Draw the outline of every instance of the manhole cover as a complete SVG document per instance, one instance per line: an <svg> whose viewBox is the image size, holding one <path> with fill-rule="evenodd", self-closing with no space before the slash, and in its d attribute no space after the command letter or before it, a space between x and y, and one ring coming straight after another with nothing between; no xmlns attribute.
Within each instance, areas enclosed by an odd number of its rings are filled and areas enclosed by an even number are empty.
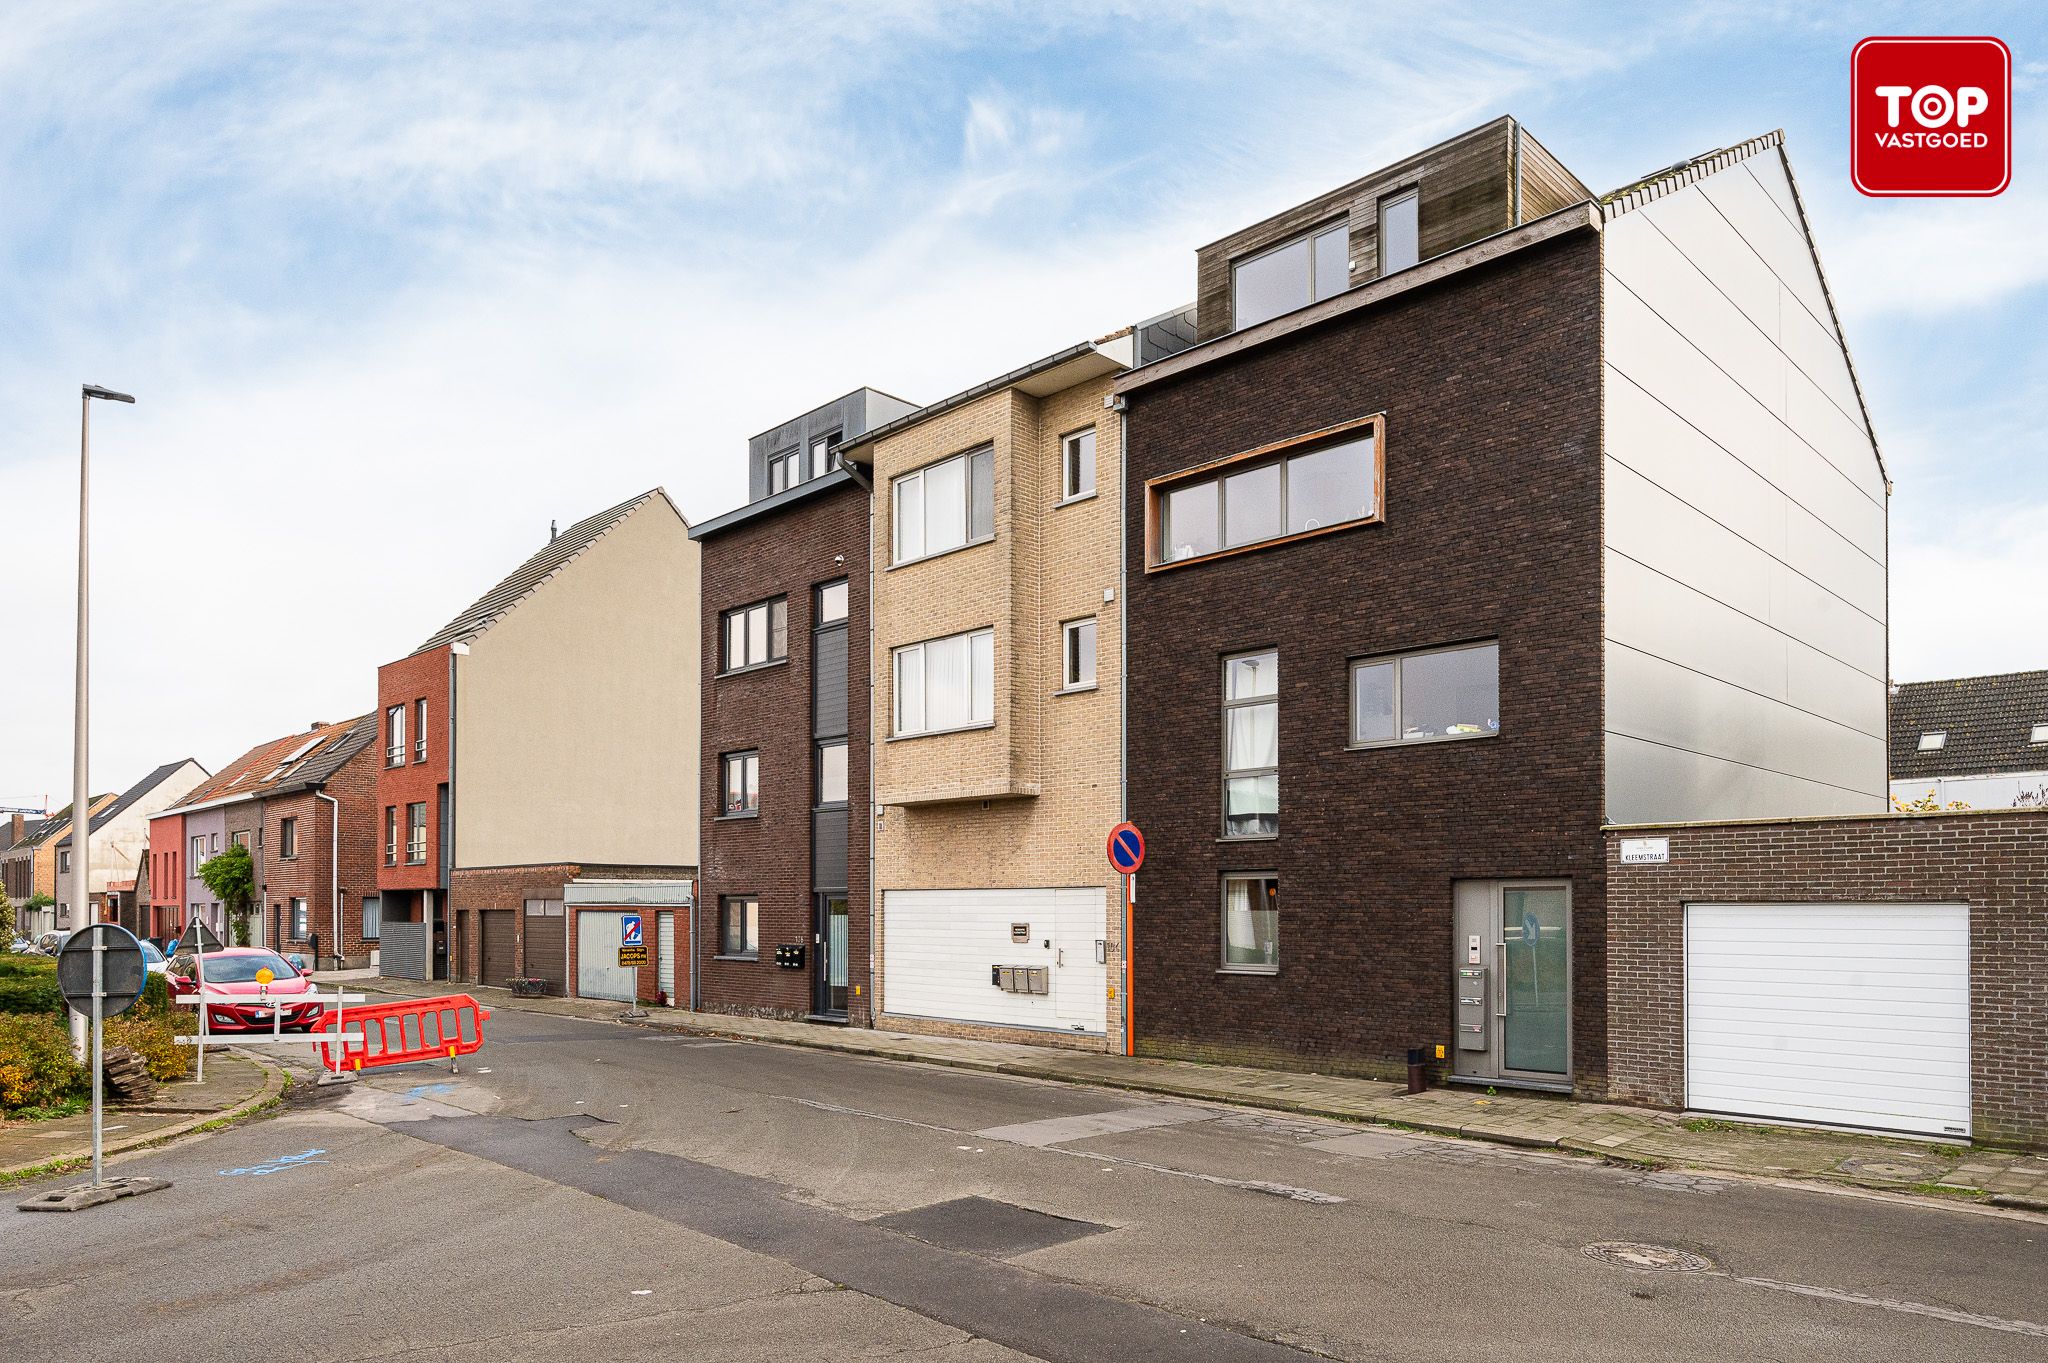
<svg viewBox="0 0 2048 1363"><path fill-rule="evenodd" d="M1585 1247L1584 1253L1597 1260L1634 1270L1684 1272L1708 1270L1712 1267L1711 1261L1700 1255L1672 1247L1630 1242L1601 1242Z"/></svg>
<svg viewBox="0 0 2048 1363"><path fill-rule="evenodd" d="M1928 1165L1915 1162L1911 1156L1886 1158L1855 1156L1840 1161L1836 1167L1839 1171L1855 1176L1887 1181L1908 1182L1927 1181L1931 1176Z"/></svg>

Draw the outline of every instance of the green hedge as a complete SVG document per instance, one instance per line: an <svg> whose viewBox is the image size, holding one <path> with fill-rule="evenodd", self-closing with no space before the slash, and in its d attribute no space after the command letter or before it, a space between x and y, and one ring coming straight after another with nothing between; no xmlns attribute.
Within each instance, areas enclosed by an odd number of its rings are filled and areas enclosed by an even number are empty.
<svg viewBox="0 0 2048 1363"><path fill-rule="evenodd" d="M8 954L0 956L0 1015L64 1015L65 1008L56 978L55 958Z"/></svg>

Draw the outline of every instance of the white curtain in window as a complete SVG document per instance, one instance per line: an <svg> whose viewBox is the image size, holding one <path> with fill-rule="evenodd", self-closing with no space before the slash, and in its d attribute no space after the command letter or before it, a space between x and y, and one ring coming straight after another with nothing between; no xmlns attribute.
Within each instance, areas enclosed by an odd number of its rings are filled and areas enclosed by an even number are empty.
<svg viewBox="0 0 2048 1363"><path fill-rule="evenodd" d="M928 554L964 545L968 539L967 508L966 459L954 459L927 469L924 474L925 544Z"/></svg>
<svg viewBox="0 0 2048 1363"><path fill-rule="evenodd" d="M899 650L896 655L896 713L898 733L920 733L926 728L925 719L923 647L917 646Z"/></svg>
<svg viewBox="0 0 2048 1363"><path fill-rule="evenodd" d="M970 637L971 655L970 675L971 687L971 722L986 723L993 721L993 632L981 632Z"/></svg>
<svg viewBox="0 0 2048 1363"><path fill-rule="evenodd" d="M970 651L966 637L929 642L924 648L927 718L927 727L933 730L960 727L972 721Z"/></svg>
<svg viewBox="0 0 2048 1363"><path fill-rule="evenodd" d="M1278 765L1277 746L1277 704L1262 704L1231 709L1227 712L1228 768L1233 771L1274 767Z"/></svg>
<svg viewBox="0 0 2048 1363"><path fill-rule="evenodd" d="M921 474L897 480L894 486L894 512L895 560L901 562L921 557L925 552L924 515L925 497L924 480Z"/></svg>

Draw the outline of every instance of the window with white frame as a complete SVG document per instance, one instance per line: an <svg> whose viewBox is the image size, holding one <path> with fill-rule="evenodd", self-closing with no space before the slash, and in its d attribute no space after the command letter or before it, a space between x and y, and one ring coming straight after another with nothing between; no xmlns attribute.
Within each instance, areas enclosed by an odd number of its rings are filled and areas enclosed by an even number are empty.
<svg viewBox="0 0 2048 1363"><path fill-rule="evenodd" d="M1379 426L1376 417L1347 427L1340 435L1305 443L1298 453L1228 460L1196 476L1163 481L1149 489L1156 528L1153 557L1154 566L1190 561L1263 543L1374 520L1379 516L1381 473Z"/></svg>
<svg viewBox="0 0 2048 1363"><path fill-rule="evenodd" d="M894 650L895 732L898 736L941 732L993 723L993 630L982 630L905 646Z"/></svg>
<svg viewBox="0 0 2048 1363"><path fill-rule="evenodd" d="M1379 254L1380 274L1384 276L1417 264L1419 260L1419 192L1412 188L1382 200L1379 209Z"/></svg>
<svg viewBox="0 0 2048 1363"><path fill-rule="evenodd" d="M819 807L843 806L848 803L848 743L843 738L821 742L817 746L816 800Z"/></svg>
<svg viewBox="0 0 2048 1363"><path fill-rule="evenodd" d="M2048 744L2048 723L2037 723L2032 726L2029 740L2030 744Z"/></svg>
<svg viewBox="0 0 2048 1363"><path fill-rule="evenodd" d="M415 802L407 805L407 864L425 864L427 858L427 808L425 802Z"/></svg>
<svg viewBox="0 0 2048 1363"><path fill-rule="evenodd" d="M753 958L758 955L759 929L759 906L757 898L750 896L727 896L720 899L720 928L719 955L728 957Z"/></svg>
<svg viewBox="0 0 2048 1363"><path fill-rule="evenodd" d="M822 626L844 622L848 619L849 599L849 582L842 579L837 581L823 584L817 589L816 624Z"/></svg>
<svg viewBox="0 0 2048 1363"><path fill-rule="evenodd" d="M1947 737L1946 731L1930 731L1921 733L1918 743L1918 750L1923 752L1941 750L1945 748Z"/></svg>
<svg viewBox="0 0 2048 1363"><path fill-rule="evenodd" d="M783 597L727 611L723 616L724 670L730 672L782 660L787 656L787 602Z"/></svg>
<svg viewBox="0 0 2048 1363"><path fill-rule="evenodd" d="M792 448L787 450L775 452L769 456L767 467L768 481L768 493L772 495L787 490L799 480L798 466L799 450Z"/></svg>
<svg viewBox="0 0 2048 1363"><path fill-rule="evenodd" d="M424 762L428 754L427 720L428 702L426 698L420 698L415 701L415 717L413 759L415 763Z"/></svg>
<svg viewBox="0 0 2048 1363"><path fill-rule="evenodd" d="M398 858L399 833L398 811L396 805L385 807L385 865L396 866Z"/></svg>
<svg viewBox="0 0 2048 1363"><path fill-rule="evenodd" d="M1356 661L1351 666L1351 744L1357 748L1491 737L1500 732L1498 643L1493 641Z"/></svg>
<svg viewBox="0 0 2048 1363"><path fill-rule="evenodd" d="M1097 621L1092 617L1067 622L1062 626L1063 644L1063 689L1074 689L1094 686L1096 681Z"/></svg>
<svg viewBox="0 0 2048 1363"><path fill-rule="evenodd" d="M1070 433L1062 438L1062 500L1072 500L1093 494L1096 489L1095 455L1096 447L1096 429L1092 426L1083 430Z"/></svg>
<svg viewBox="0 0 2048 1363"><path fill-rule="evenodd" d="M207 856L206 841L205 835L195 835L190 839L189 874L197 875L198 869L204 864Z"/></svg>
<svg viewBox="0 0 2048 1363"><path fill-rule="evenodd" d="M722 814L727 818L757 815L759 806L759 755L757 750L725 754L722 759Z"/></svg>
<svg viewBox="0 0 2048 1363"><path fill-rule="evenodd" d="M290 901L290 938L294 941L307 941L310 935L309 910L308 900L303 897L293 897Z"/></svg>
<svg viewBox="0 0 2048 1363"><path fill-rule="evenodd" d="M1223 877L1222 969L1227 972L1265 974L1278 973L1278 876L1265 873L1236 873Z"/></svg>
<svg viewBox="0 0 2048 1363"><path fill-rule="evenodd" d="M1339 220L1232 263L1233 325L1240 330L1344 291L1349 285L1349 236L1347 223Z"/></svg>
<svg viewBox="0 0 2048 1363"><path fill-rule="evenodd" d="M840 465L840 457L837 448L838 438L837 432L812 438L809 448L808 478L818 478Z"/></svg>
<svg viewBox="0 0 2048 1363"><path fill-rule="evenodd" d="M406 755L405 740L406 708L402 703L388 707L386 714L387 740L386 745L386 761L388 767L395 767L403 764Z"/></svg>
<svg viewBox="0 0 2048 1363"><path fill-rule="evenodd" d="M899 565L993 538L993 449L984 447L897 477L892 484L893 562Z"/></svg>
<svg viewBox="0 0 2048 1363"><path fill-rule="evenodd" d="M1228 838L1270 838L1278 835L1278 782L1277 681L1279 668L1277 651L1267 651L1225 659L1223 682L1223 837Z"/></svg>

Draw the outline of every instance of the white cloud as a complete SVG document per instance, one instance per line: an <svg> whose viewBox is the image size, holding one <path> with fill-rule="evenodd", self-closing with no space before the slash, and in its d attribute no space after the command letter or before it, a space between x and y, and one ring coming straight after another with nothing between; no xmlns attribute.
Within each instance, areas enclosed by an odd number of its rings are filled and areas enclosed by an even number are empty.
<svg viewBox="0 0 2048 1363"><path fill-rule="evenodd" d="M2048 639L2048 541L2048 500L1967 516L1939 526L1939 538L1895 539L1891 572L1892 670L1896 678L1914 680L2032 669L2043 666L2043 641Z"/></svg>

